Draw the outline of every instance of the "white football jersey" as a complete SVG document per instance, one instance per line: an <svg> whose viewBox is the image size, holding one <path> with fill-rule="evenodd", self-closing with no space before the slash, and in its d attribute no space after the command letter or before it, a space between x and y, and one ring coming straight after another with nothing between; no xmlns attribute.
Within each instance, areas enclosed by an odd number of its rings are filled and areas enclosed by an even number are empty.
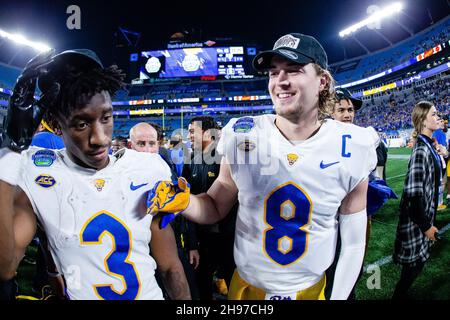
<svg viewBox="0 0 450 320"><path fill-rule="evenodd" d="M271 293L288 294L307 288L319 281L334 259L338 227L337 212L341 202L352 189L368 177L369 173L376 167L377 159L375 152L379 137L373 128L364 128L331 120L325 120L318 132L307 140L293 144L285 138L274 124L275 115L262 115L231 120L223 130L218 150L230 164L232 177L238 189L239 210L237 219L234 252L237 268L241 277L250 284Z"/></svg>
<svg viewBox="0 0 450 320"><path fill-rule="evenodd" d="M32 147L22 154L23 170L22 180L19 185L26 193L47 236L50 250L59 272L64 275L67 286L67 293L70 299L163 299L162 292L154 278L156 263L150 255L149 243L151 239L150 227L152 216L146 214L146 195L158 180L170 180L170 169L158 154L141 153L131 150L126 150L118 155L110 156L110 163L102 170L89 169L79 166L70 160L65 150L51 150Z"/></svg>

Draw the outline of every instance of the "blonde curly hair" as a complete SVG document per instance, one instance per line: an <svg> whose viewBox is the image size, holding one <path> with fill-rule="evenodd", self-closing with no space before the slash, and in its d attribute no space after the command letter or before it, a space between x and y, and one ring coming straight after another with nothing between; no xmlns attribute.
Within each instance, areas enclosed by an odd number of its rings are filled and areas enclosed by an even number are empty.
<svg viewBox="0 0 450 320"><path fill-rule="evenodd" d="M335 86L336 82L331 74L328 70L324 69L317 64L314 63L313 65L316 72L318 76L324 75L327 80L327 83L325 87L319 94L319 119L321 120L330 117L336 102L335 93Z"/></svg>

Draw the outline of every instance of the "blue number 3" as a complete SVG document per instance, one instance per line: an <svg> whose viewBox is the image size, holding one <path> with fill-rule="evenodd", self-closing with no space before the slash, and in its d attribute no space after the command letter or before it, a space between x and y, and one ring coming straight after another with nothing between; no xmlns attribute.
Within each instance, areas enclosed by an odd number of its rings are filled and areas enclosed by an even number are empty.
<svg viewBox="0 0 450 320"><path fill-rule="evenodd" d="M104 263L107 273L116 278L118 278L122 281L124 289L120 292L114 289L112 284L98 284L93 286L96 293L100 299L109 300L131 300L136 299L139 294L140 288L140 281L134 263L128 260L132 248L131 239L131 233L123 222L113 215L105 211L100 211L87 221L81 231L80 243L86 245L97 245L102 244L102 238L106 233L112 238L113 247L109 254L105 258Z"/></svg>
<svg viewBox="0 0 450 320"><path fill-rule="evenodd" d="M309 225L313 206L310 198L305 191L293 182L288 182L276 188L266 197L265 204L265 214L264 219L268 227L264 232L264 251L272 261L283 266L289 265L295 262L303 256L307 250L309 236L305 228Z"/></svg>

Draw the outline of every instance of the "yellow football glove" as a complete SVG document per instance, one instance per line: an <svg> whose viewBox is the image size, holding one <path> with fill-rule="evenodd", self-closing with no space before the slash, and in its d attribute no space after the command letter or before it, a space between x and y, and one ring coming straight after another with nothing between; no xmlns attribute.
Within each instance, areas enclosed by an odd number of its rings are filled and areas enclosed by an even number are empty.
<svg viewBox="0 0 450 320"><path fill-rule="evenodd" d="M159 212L168 213L162 217L160 224L160 228L163 228L173 220L175 216L185 210L189 204L190 186L184 177L179 177L177 181L172 182L168 181L160 181L156 183L152 190L149 191L147 202L147 213L153 215Z"/></svg>

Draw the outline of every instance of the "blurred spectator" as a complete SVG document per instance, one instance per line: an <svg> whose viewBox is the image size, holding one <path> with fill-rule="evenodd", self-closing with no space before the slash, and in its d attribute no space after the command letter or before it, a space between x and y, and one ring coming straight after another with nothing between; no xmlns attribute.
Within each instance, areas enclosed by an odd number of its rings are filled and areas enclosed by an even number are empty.
<svg viewBox="0 0 450 320"><path fill-rule="evenodd" d="M213 225L197 225L201 261L197 273L201 300L213 300L213 285L215 284L218 293L226 295L235 267L233 252L235 227L237 211L237 206L235 205L230 213L224 219ZM190 163L184 165L183 175L191 185L191 194L199 194L207 191L219 174L220 168L220 159L216 149L218 141L218 125L212 117L205 116L191 118L189 125L189 137L191 141L193 150ZM213 280L216 275L217 281Z"/></svg>
<svg viewBox="0 0 450 320"><path fill-rule="evenodd" d="M198 252L198 243L196 235L195 224L191 222L181 215L177 215L171 223L172 228L173 228L178 250L178 255L183 266L190 289L192 300L198 300L199 296L196 282L194 269L196 269L199 263L200 256ZM148 123L142 122L134 126L130 131L131 149L141 152L157 153L161 150L160 145L160 140L162 137L162 132L158 136L158 130ZM177 175L174 169L173 162L168 164L172 172L172 180L177 180ZM162 157L166 162L171 159Z"/></svg>
<svg viewBox="0 0 450 320"><path fill-rule="evenodd" d="M126 137L118 135L118 136L115 137L112 142L112 151L111 149L112 155L121 149L129 147L128 146L128 140Z"/></svg>
<svg viewBox="0 0 450 320"><path fill-rule="evenodd" d="M432 135L440 126L439 117L435 107L431 102L421 101L413 109L412 118L414 129L413 137L417 139L409 163L400 205L400 213L393 258L395 262L402 265L401 275L394 292L392 299L407 299L409 290L415 280L421 272L430 255L431 243L436 240L435 235L438 230L434 225L438 202L438 192L441 181L442 166L439 155L447 155L447 150L438 144L433 144Z"/></svg>

